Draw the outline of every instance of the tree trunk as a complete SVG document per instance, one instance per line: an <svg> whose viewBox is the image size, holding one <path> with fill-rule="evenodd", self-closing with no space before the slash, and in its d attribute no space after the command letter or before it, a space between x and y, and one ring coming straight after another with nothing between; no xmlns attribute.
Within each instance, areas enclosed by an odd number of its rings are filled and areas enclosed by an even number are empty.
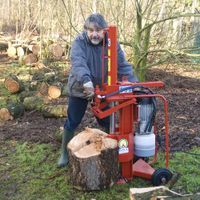
<svg viewBox="0 0 200 200"><path fill-rule="evenodd" d="M77 135L69 142L68 146L70 169L71 181L74 186L78 189L87 191L96 190L101 190L109 187L113 185L115 181L119 178L118 159L117 141L113 139L107 137L106 133L97 129L86 128L85 130Z"/></svg>
<svg viewBox="0 0 200 200"><path fill-rule="evenodd" d="M13 94L18 92L22 89L22 85L17 77L18 76L13 75L9 75L9 76L5 78L4 83L5 86L9 92Z"/></svg>

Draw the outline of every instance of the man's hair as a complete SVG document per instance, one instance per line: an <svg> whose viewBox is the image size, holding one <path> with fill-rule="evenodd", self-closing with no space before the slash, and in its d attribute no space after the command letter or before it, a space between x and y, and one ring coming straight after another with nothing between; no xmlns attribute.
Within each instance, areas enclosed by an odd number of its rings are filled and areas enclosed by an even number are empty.
<svg viewBox="0 0 200 200"><path fill-rule="evenodd" d="M96 28L101 29L106 28L108 26L107 23L102 15L98 13L94 13L96 14L91 14L86 20L84 24L84 29L87 30L90 26L91 24L95 26Z"/></svg>

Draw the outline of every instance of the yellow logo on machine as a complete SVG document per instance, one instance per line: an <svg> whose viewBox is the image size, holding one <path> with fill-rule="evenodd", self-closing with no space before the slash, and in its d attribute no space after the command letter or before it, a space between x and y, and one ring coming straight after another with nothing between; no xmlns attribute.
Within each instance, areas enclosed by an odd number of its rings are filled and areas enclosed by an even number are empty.
<svg viewBox="0 0 200 200"><path fill-rule="evenodd" d="M122 138L124 139L119 140L118 144L119 148L119 154L122 154L130 152L129 151L128 147L128 143L127 139L126 139Z"/></svg>

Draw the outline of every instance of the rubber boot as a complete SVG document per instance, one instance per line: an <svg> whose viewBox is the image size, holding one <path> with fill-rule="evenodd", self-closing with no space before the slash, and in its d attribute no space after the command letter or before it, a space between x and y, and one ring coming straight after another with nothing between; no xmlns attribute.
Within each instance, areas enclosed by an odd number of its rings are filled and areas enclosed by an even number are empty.
<svg viewBox="0 0 200 200"><path fill-rule="evenodd" d="M65 167L68 163L69 162L67 149L67 145L69 142L73 137L74 133L70 131L69 131L66 129L64 129L64 132L62 138L61 151L61 155L58 161L58 167Z"/></svg>

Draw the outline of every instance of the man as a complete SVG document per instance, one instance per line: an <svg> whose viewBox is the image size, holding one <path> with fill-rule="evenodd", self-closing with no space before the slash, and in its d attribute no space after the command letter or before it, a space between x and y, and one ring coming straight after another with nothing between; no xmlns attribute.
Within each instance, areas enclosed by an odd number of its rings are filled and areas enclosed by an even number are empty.
<svg viewBox="0 0 200 200"><path fill-rule="evenodd" d="M80 123L85 113L87 106L88 102L93 98L94 94L94 89L97 84L101 87L102 81L102 48L104 36L103 29L107 28L107 23L102 15L98 14L91 14L86 20L84 26L84 31L77 36L72 45L71 52L71 71L69 77L67 86L69 99L68 106L68 118L64 125L64 132L62 140L62 152L58 162L58 166L61 167L66 166L68 162L68 155L66 147L68 143L72 138L75 130ZM119 44L117 49L118 57L118 78L120 79L124 76L126 76L130 82L135 82L139 80L133 75L132 67L125 59L124 54ZM109 130L109 117L102 119L97 119L99 124ZM105 83L107 80L107 65L105 60L105 68L104 76ZM106 44L106 37L105 42Z"/></svg>

